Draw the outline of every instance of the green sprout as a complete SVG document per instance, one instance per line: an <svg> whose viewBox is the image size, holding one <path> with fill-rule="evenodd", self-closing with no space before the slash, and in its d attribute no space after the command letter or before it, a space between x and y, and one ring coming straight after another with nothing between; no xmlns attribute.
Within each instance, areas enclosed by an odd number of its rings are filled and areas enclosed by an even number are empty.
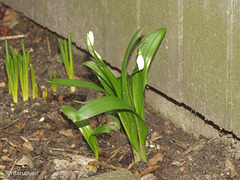
<svg viewBox="0 0 240 180"><path fill-rule="evenodd" d="M42 97L45 101L46 100L48 95L48 91L47 87L45 87L42 92Z"/></svg>
<svg viewBox="0 0 240 180"><path fill-rule="evenodd" d="M38 87L36 83L34 71L33 67L30 63L30 69L32 84L32 99L36 99L34 98L38 97Z"/></svg>
<svg viewBox="0 0 240 180"><path fill-rule="evenodd" d="M71 33L69 33L68 37L68 44L67 46L67 42L65 39L64 42L64 47L63 45L60 40L59 38L59 44L62 57L67 73L69 79L74 79L74 74L73 59L72 46ZM71 87L69 88L71 88L71 92L75 92L75 87L73 86Z"/></svg>
<svg viewBox="0 0 240 180"><path fill-rule="evenodd" d="M8 42L5 38L5 51L6 49L5 62L6 70L8 78L9 94L12 94L14 104L18 102L18 69L19 71L18 64L18 56L17 52L16 52L11 48L12 53L12 57L10 56L8 46Z"/></svg>
<svg viewBox="0 0 240 180"><path fill-rule="evenodd" d="M57 91L57 86L54 84L52 84L52 91L55 92ZM54 71L53 79L56 79L56 71ZM51 74L49 72L49 78L51 81L52 77Z"/></svg>
<svg viewBox="0 0 240 180"><path fill-rule="evenodd" d="M28 75L29 59L29 52L26 52L25 47L23 40L22 41L22 49L23 55L18 54L18 60L19 74L21 89L22 89L23 101L28 101L29 94L28 91L29 86L28 83L29 85L28 81L29 83Z"/></svg>
<svg viewBox="0 0 240 180"><path fill-rule="evenodd" d="M94 42L94 37L91 31L87 34L87 46L90 54L93 56L96 61L87 61L82 64L90 68L94 71L102 85L101 87L87 81L70 79L50 79L48 82L59 85L91 88L103 92L106 96L95 99L87 103L77 110L69 106L62 106L62 110L77 126L95 154L95 158L98 159L98 145L96 135L100 133L109 133L113 130L111 124L100 126L93 130L87 119L99 114L106 112L112 112L120 121L122 130L126 135L132 147L135 162L142 161L147 162L146 149L146 141L148 130L145 120L144 107L144 92L146 85L148 71L154 55L166 32L165 28L158 29L153 32L144 40L138 43L138 54L136 63L132 72L129 76L127 73L127 64L129 59L130 53L132 50L144 28L141 28L135 33L130 42L126 51L122 65L121 76L117 77L111 72L101 58L101 56L95 51L93 46Z"/></svg>

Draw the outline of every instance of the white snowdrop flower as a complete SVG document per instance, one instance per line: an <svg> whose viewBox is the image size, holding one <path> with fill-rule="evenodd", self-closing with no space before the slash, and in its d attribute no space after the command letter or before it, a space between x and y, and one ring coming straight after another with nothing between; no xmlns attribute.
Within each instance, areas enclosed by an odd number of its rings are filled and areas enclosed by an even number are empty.
<svg viewBox="0 0 240 180"><path fill-rule="evenodd" d="M138 69L141 70L144 68L144 59L142 55L138 55L137 60Z"/></svg>
<svg viewBox="0 0 240 180"><path fill-rule="evenodd" d="M92 45L93 47L94 43L94 36L92 31L89 31L87 41L87 45L90 46Z"/></svg>

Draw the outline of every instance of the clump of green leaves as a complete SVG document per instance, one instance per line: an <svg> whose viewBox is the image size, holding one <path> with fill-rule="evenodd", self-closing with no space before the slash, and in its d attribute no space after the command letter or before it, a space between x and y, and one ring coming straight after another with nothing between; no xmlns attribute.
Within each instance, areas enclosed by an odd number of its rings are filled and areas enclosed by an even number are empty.
<svg viewBox="0 0 240 180"><path fill-rule="evenodd" d="M95 99L82 106L79 110L77 110L69 106L62 106L62 111L76 124L95 154L95 157L98 158L98 145L96 135L100 133L109 133L113 129L112 124L98 127L94 130L91 127L87 119L102 113L111 111L114 116L120 120L122 129L128 138L133 151L135 162L142 161L146 162L147 160L145 147L148 130L145 120L144 107L144 92L146 84L148 71L154 55L166 32L166 28L161 28L154 31L145 39L140 42L137 47L137 60L131 75L127 74L127 63L129 59L130 53L142 32L144 28L140 28L133 36L126 51L122 65L121 76L117 77L111 72L103 61L100 55L94 50L94 37L91 31L87 34L87 46L90 53L96 61L88 61L84 62L84 65L92 69L95 73L102 85L101 87L89 82L80 80L60 79L52 79L48 81L54 84L61 85L91 88L103 92L106 96Z"/></svg>
<svg viewBox="0 0 240 180"><path fill-rule="evenodd" d="M29 75L28 71L29 65L29 52L26 52L25 45L23 41L22 42L22 55L20 54L11 47L10 46L12 56L10 55L8 47L8 42L5 38L5 51L6 49L5 62L6 70L8 78L9 94L12 94L13 98L13 102L16 103L18 102L18 88L19 78L20 80L21 89L22 91L23 101L28 101L29 97ZM37 84L36 83L33 68L34 67L30 66L31 71L32 85L33 99L38 96Z"/></svg>
<svg viewBox="0 0 240 180"><path fill-rule="evenodd" d="M61 43L60 38L59 40L59 44L62 57L65 67L67 74L69 79L74 79L74 72L73 59L72 46L71 33L69 33L68 36L68 44L66 40L64 40L64 44ZM75 87L73 86L71 87L69 88L71 88L71 92L75 92Z"/></svg>
<svg viewBox="0 0 240 180"><path fill-rule="evenodd" d="M19 72L18 63L18 55L16 51L14 51L11 47L12 55L13 56L10 56L8 47L8 43L6 39L5 42L5 48L6 52L5 59L6 73L7 71L8 80L9 94L12 94L14 104L18 102L18 85L19 81L18 77L19 75L18 70Z"/></svg>

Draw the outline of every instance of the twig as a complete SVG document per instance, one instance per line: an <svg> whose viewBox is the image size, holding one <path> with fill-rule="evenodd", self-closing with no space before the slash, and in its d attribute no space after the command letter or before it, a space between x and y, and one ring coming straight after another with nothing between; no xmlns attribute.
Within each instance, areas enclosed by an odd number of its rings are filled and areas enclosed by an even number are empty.
<svg viewBox="0 0 240 180"><path fill-rule="evenodd" d="M0 41L7 39L9 40L10 39L16 39L23 38L27 35L15 35L11 36L8 36L0 37Z"/></svg>
<svg viewBox="0 0 240 180"><path fill-rule="evenodd" d="M0 129L1 130L5 129L9 127L20 120L19 118L17 119L11 123L7 125Z"/></svg>
<svg viewBox="0 0 240 180"><path fill-rule="evenodd" d="M14 163L10 171L9 172L7 177L9 178L12 172L14 167L15 167L17 160L17 158L14 162Z"/></svg>

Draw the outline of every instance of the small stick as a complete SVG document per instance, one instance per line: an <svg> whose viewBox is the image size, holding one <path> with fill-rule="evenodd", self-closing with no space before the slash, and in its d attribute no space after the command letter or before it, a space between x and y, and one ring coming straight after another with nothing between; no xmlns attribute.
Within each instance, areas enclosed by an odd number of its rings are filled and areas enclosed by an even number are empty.
<svg viewBox="0 0 240 180"><path fill-rule="evenodd" d="M7 39L9 40L10 39L16 39L23 38L26 36L24 35L14 35L12 36L8 36L0 37L0 41Z"/></svg>
<svg viewBox="0 0 240 180"><path fill-rule="evenodd" d="M15 167L17 160L17 158L14 162L14 163L10 171L9 172L7 177L9 178L12 172L14 167Z"/></svg>
<svg viewBox="0 0 240 180"><path fill-rule="evenodd" d="M48 47L49 57L52 57L51 53L51 49L49 39L47 36L47 41Z"/></svg>
<svg viewBox="0 0 240 180"><path fill-rule="evenodd" d="M7 125L0 129L1 130L5 129L9 127L20 120L19 118L17 119L11 123Z"/></svg>

